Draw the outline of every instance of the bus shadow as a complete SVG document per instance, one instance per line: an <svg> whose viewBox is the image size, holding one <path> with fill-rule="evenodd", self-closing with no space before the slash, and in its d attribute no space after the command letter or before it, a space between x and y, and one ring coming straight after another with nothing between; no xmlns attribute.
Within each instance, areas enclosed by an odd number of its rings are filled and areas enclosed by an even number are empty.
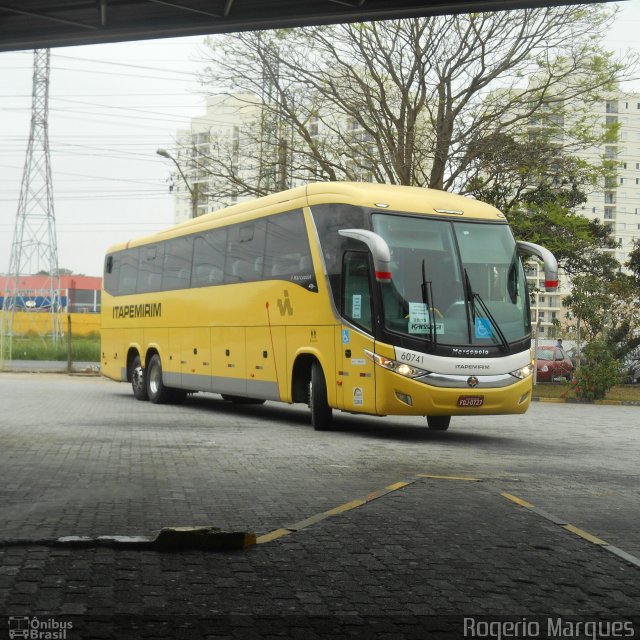
<svg viewBox="0 0 640 640"><path fill-rule="evenodd" d="M310 422L309 409L303 404L289 405L269 402L263 405L245 405L228 402L214 395L195 395L189 397L184 405L193 411L222 414L226 416L245 417L257 421L267 423L275 421L280 424L305 429L320 436L324 434L346 434L363 438L402 442L436 442L446 444L506 443L513 440L508 436L456 430L455 417L450 431L442 432L428 430L425 418L424 425L391 423L384 417L377 417L362 415L353 415L334 411L334 418L332 428L325 432L314 432Z"/></svg>
<svg viewBox="0 0 640 640"><path fill-rule="evenodd" d="M489 444L509 443L512 439L506 436L500 436L480 432L456 431L456 425L453 420L450 430L443 432L429 430L425 420L425 425L411 424L406 425L387 422L384 417L378 419L365 417L344 418L340 416L335 418L331 431L371 439L402 442L432 442L440 444L477 444L482 443Z"/></svg>

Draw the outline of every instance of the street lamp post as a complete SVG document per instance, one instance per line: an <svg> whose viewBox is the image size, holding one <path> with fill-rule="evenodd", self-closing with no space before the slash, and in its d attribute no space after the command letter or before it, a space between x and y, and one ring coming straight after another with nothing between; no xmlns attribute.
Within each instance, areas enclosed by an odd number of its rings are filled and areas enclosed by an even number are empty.
<svg viewBox="0 0 640 640"><path fill-rule="evenodd" d="M199 197L199 193L196 184L192 187L186 177L180 165L174 157L165 149L160 148L155 152L159 155L172 161L177 168L190 194L190 198L192 207L192 218L197 218L197 210Z"/></svg>

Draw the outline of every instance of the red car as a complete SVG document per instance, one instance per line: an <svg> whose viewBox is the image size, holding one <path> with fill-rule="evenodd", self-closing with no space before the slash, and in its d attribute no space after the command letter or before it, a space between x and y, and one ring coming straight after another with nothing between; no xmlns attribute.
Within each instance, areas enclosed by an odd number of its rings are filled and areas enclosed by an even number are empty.
<svg viewBox="0 0 640 640"><path fill-rule="evenodd" d="M552 381L559 378L570 380L573 374L573 365L571 360L562 348L558 347L539 347L536 352L537 370L537 381Z"/></svg>

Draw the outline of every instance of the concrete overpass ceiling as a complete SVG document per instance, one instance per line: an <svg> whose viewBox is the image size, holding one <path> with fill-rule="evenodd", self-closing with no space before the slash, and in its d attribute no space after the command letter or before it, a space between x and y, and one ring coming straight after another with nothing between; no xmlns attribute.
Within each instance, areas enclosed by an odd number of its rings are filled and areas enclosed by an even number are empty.
<svg viewBox="0 0 640 640"><path fill-rule="evenodd" d="M0 0L0 51L100 43L274 28L443 14L576 4L575 0L101 0Z"/></svg>

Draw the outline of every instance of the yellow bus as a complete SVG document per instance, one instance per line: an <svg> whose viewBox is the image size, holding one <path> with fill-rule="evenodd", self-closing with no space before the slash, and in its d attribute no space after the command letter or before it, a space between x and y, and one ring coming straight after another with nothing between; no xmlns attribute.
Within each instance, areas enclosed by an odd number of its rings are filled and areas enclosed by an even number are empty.
<svg viewBox="0 0 640 640"><path fill-rule="evenodd" d="M102 303L102 374L117 381L130 381L135 399L161 403L183 401L189 392L212 392L232 402L260 403L266 400L309 404L312 425L320 431L331 427L333 410L374 415L421 415L432 430L447 430L452 416L523 413L529 408L532 388L531 326L528 290L520 255L537 255L544 263L547 289L557 287L557 264L551 252L533 243L516 243L504 214L491 206L469 198L429 189L371 184L319 182L240 204L181 223L165 231L112 247L106 254Z"/></svg>

